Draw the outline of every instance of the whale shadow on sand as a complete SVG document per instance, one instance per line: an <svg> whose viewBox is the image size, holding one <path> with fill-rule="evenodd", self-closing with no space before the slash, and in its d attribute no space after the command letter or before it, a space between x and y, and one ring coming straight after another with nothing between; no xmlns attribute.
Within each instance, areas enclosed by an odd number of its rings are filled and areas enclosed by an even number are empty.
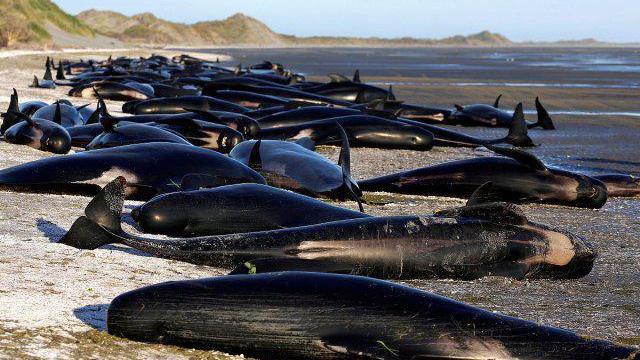
<svg viewBox="0 0 640 360"><path fill-rule="evenodd" d="M107 329L106 318L107 320L107 310L110 304L93 304L80 307L73 310L74 316L85 324L99 331L106 331Z"/></svg>

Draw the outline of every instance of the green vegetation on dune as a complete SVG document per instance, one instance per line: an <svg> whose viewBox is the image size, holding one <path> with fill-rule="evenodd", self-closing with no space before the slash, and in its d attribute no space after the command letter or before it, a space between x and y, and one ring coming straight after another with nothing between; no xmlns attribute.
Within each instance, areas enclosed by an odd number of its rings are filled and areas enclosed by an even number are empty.
<svg viewBox="0 0 640 360"><path fill-rule="evenodd" d="M11 47L24 44L47 44L64 43L65 34L81 38L94 38L97 33L112 42L118 40L128 44L161 45L214 46L237 45L280 46L367 46L374 47L397 46L411 47L442 46L498 46L533 45L529 43L515 44L502 35L485 31L467 36L458 35L442 39L421 39L409 37L397 38L387 38L373 37L367 38L323 36L301 37L277 33L258 20L240 13L222 20L204 21L191 24L177 23L158 18L153 13L145 13L129 16L113 11L87 10L75 16L68 14L62 10L51 0L0 0L0 47ZM577 45L602 45L594 40L588 39L577 42L567 42L547 43L566 46Z"/></svg>
<svg viewBox="0 0 640 360"><path fill-rule="evenodd" d="M444 45L473 46L501 46L513 44L501 35L486 31L469 36L457 36L440 40L429 39L403 38L392 39L375 38L333 37L324 36L310 37L299 37L276 33L263 23L253 18L240 13L223 20L199 22L191 25L171 22L161 19L149 13L138 14L130 17L111 11L89 10L78 14L78 18L94 28L96 32L117 38L127 43L198 45L202 46L211 45L225 45L244 44L270 46L281 46L286 45L303 46L307 45L318 46L433 46Z"/></svg>
<svg viewBox="0 0 640 360"><path fill-rule="evenodd" d="M83 23L83 22L73 16L66 13L50 0L0 0L0 47L13 46L18 44L29 43L41 44L50 42L52 38L51 34L46 30L50 26L54 26L67 33L87 37L94 37L94 30Z"/></svg>

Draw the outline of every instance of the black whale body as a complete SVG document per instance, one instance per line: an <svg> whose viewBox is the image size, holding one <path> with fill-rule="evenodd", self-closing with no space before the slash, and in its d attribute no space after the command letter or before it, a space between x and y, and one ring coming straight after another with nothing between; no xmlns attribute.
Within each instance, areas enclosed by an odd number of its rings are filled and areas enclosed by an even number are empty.
<svg viewBox="0 0 640 360"><path fill-rule="evenodd" d="M368 215L355 211L331 205L306 196L260 184L236 184L209 189L177 192L159 195L133 210L131 215L144 232L151 233L181 236L211 235L269 230L301 226L346 219L368 217Z"/></svg>
<svg viewBox="0 0 640 360"><path fill-rule="evenodd" d="M177 345L192 348L208 349L266 359L375 359L382 360L405 359L529 359L582 360L639 359L638 350L605 341L582 337L571 332L488 311L404 285L356 276L298 272L283 272L268 274L227 276L194 280L169 282L148 286L119 295L111 303L107 312L107 327L110 334L139 341Z"/></svg>
<svg viewBox="0 0 640 360"><path fill-rule="evenodd" d="M256 172L236 161L216 152L189 145L166 143L145 143L83 152L70 155L47 158L0 170L0 188L8 190L27 192L93 195L105 184L112 180L113 176L123 176L130 182L126 193L134 198L149 199L157 194L175 191L179 186L183 177L189 174L201 174L210 176L220 180L221 184L246 182L265 183L264 179Z"/></svg>
<svg viewBox="0 0 640 360"><path fill-rule="evenodd" d="M559 169L549 168L532 155L522 151L491 146L486 146L499 154L511 157L482 157L449 162L365 180L357 182L363 191L385 191L399 193L467 198L483 184L490 182L495 186L490 201L505 201L518 203L535 202L590 208L601 208L607 200L607 189L603 183L588 176Z"/></svg>
<svg viewBox="0 0 640 360"><path fill-rule="evenodd" d="M367 217L291 228L247 233L187 238L151 239L125 233L119 224L126 188L126 179L118 177L102 189L59 242L63 244L83 249L94 249L110 243L120 243L155 256L203 265L222 267L239 266L233 273L296 270L358 274L382 278L445 278L474 279L489 275L516 278L575 278L584 276L590 272L596 255L592 248L580 237L528 221L520 209L511 205L496 203L470 206L442 212L435 217L419 216ZM249 270L243 265L247 262L253 264Z"/></svg>

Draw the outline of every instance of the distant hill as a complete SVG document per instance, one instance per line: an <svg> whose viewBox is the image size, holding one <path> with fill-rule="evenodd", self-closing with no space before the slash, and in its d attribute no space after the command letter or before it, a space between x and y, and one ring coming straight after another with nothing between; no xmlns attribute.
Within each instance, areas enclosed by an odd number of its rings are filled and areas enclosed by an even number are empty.
<svg viewBox="0 0 640 360"><path fill-rule="evenodd" d="M468 36L456 36L440 40L405 38L393 39L371 38L335 37L298 37L289 35L279 34L271 30L268 26L256 19L239 13L221 21L206 21L188 25L163 20L149 13L140 14L129 17L119 13L110 11L88 10L77 15L78 19L92 26L95 31L106 36L114 37L124 42L138 44L140 43L193 45L250 45L273 46L296 45L300 46L309 45L323 46L336 45L369 46L423 46L448 45L471 46L505 46L513 43L501 35L486 31Z"/></svg>
<svg viewBox="0 0 640 360"><path fill-rule="evenodd" d="M145 13L129 16L114 11L94 10L85 11L75 16L66 13L50 0L0 0L0 47L37 46L92 47L113 47L125 45L139 45L156 46L171 45L194 46L227 46L231 45L264 46L461 46L482 46L489 47L512 46L606 46L607 44L592 39L541 43L532 42L514 43L502 35L486 31L467 36L458 35L442 39L420 39L408 37L391 39L374 37L366 38L321 36L309 37L299 37L276 33L259 20L239 13L222 20L197 22L193 24L177 23L161 19L150 13Z"/></svg>
<svg viewBox="0 0 640 360"><path fill-rule="evenodd" d="M191 25L171 22L161 19L150 13L144 13L128 17L119 13L110 11L88 10L77 15L78 19L92 26L94 30L106 36L114 37L126 43L143 44L217 45L245 44L262 45L282 45L286 43L285 37L272 31L269 27L255 19L241 14L236 14L224 20L199 22Z"/></svg>

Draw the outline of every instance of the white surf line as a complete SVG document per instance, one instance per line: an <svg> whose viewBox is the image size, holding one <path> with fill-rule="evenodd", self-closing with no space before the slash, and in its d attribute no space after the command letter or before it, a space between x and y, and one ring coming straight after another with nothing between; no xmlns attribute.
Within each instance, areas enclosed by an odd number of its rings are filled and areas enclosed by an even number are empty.
<svg viewBox="0 0 640 360"><path fill-rule="evenodd" d="M640 117L640 112L630 112L602 111L585 111L563 110L557 110L555 111L548 111L550 115L558 115L581 116L615 116L636 117ZM524 113L527 114L537 114L536 110L525 110Z"/></svg>
<svg viewBox="0 0 640 360"><path fill-rule="evenodd" d="M49 50L4 50L0 51L0 58L5 58L21 56L34 55L43 55L60 54L67 53L71 54L76 53L93 53L135 51L143 50L140 48L71 48L73 49Z"/></svg>
<svg viewBox="0 0 640 360"><path fill-rule="evenodd" d="M640 89L640 85L628 84L630 85L604 84L590 84L568 83L521 83L499 82L371 82L372 85L385 86L391 85L408 86L449 86L472 87L498 86L507 87L539 87L562 88L573 88L604 89L608 88L621 89Z"/></svg>

